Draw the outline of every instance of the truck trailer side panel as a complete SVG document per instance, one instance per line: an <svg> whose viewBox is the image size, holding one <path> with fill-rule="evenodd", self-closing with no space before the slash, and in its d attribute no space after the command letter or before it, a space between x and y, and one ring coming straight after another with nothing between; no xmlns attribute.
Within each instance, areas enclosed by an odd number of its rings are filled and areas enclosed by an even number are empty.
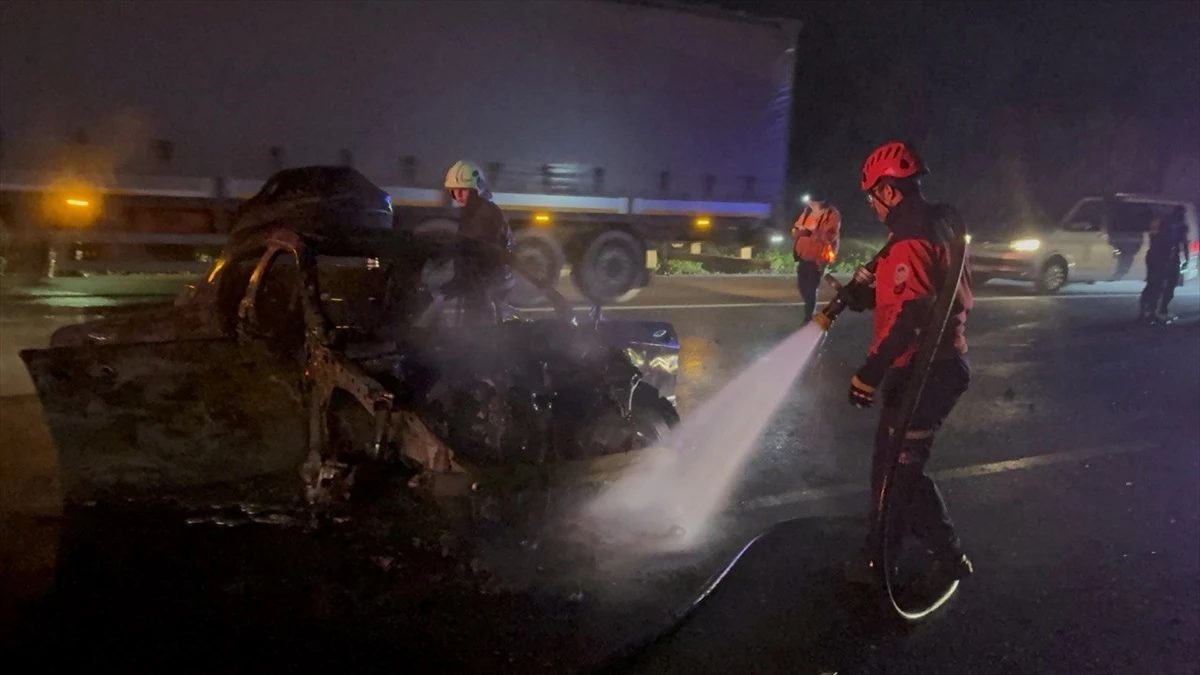
<svg viewBox="0 0 1200 675"><path fill-rule="evenodd" d="M453 160L465 157L499 168L498 189L539 192L537 167L563 164L603 169L603 178L579 190L617 196L656 198L773 201L780 190L784 165L790 35L779 27L610 2L567 0L457 0L453 2L336 3L232 3L214 10L211 3L138 1L122 3L6 3L0 6L6 39L0 42L2 161L6 168L45 171L84 162L91 171L162 176L264 178L280 165L351 163L381 185L435 186Z"/></svg>

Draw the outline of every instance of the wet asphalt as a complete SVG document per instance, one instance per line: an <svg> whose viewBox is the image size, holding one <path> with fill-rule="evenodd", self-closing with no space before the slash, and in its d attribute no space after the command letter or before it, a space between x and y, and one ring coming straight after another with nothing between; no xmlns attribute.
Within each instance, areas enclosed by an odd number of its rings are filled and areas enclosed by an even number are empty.
<svg viewBox="0 0 1200 675"><path fill-rule="evenodd" d="M55 497L53 456L34 396L0 397L0 511L3 515L4 664L33 664L28 673L69 665L140 672L297 672L340 665L348 671L467 672L575 672L660 631L747 538L767 529L703 606L673 634L613 663L608 673L1200 673L1200 379L1200 294L1189 286L1175 302L1176 326L1133 326L1134 288L1099 285L1045 299L1017 287L987 286L968 325L973 384L940 433L931 463L976 570L947 607L920 626L900 629L882 620L875 598L840 581L841 566L861 540L874 415L847 404L848 381L869 344L868 316L844 315L768 429L738 484L712 548L621 578L538 585L539 576L570 575L520 546L506 554L535 581L516 591L429 580L430 571L458 564L428 541L397 546L346 527L313 530L293 524L185 525L193 515L121 509L62 514ZM610 317L670 320L681 336L679 405L682 415L796 328L801 310L779 280L696 281L644 294ZM17 325L36 341L33 324L9 313L3 335L6 360Z"/></svg>
<svg viewBox="0 0 1200 675"><path fill-rule="evenodd" d="M885 673L1194 673L1200 667L1200 444L1200 317L1193 299L1183 324L1157 329L1129 325L1135 298L995 298L983 299L968 322L973 384L938 436L931 467L940 473L943 492L977 572L938 617L910 631L895 632L874 623L839 578L842 560L850 557L861 536L872 416L847 405L848 380L867 344L864 316L838 322L826 346L769 430L734 499L745 519L765 523L794 518L753 548L703 610L629 672L643 673L802 672ZM780 331L767 314L747 309L736 327L675 319L682 332L721 345L722 362L730 353L752 355L755 348L732 337L740 330ZM720 380L721 364L703 369Z"/></svg>

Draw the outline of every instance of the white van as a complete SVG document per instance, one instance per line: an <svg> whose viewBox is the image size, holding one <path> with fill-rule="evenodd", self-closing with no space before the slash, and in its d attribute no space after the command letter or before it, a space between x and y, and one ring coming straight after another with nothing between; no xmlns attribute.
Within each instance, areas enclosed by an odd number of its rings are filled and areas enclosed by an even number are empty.
<svg viewBox="0 0 1200 675"><path fill-rule="evenodd" d="M1183 281L1197 278L1200 253L1200 233L1196 207L1190 203L1140 195L1118 194L1110 197L1091 197L1082 199L1069 210L1058 226L1046 231L998 241L987 241L980 237L970 245L970 268L974 285L979 286L991 279L1002 279L1032 281L1039 292L1054 293L1067 283L1124 280L1142 280L1146 277L1145 254L1148 247L1150 225L1155 219L1167 216L1175 207L1184 206L1188 234L1189 258Z"/></svg>

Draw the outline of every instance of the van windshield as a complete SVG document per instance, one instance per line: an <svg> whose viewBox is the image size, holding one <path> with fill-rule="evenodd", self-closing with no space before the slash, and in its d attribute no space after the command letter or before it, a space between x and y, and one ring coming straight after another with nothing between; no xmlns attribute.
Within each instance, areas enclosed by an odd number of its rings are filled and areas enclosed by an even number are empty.
<svg viewBox="0 0 1200 675"><path fill-rule="evenodd" d="M1104 228L1104 210L1102 201L1098 199L1089 199L1081 202L1067 213L1060 225L1063 230L1071 232L1102 232Z"/></svg>

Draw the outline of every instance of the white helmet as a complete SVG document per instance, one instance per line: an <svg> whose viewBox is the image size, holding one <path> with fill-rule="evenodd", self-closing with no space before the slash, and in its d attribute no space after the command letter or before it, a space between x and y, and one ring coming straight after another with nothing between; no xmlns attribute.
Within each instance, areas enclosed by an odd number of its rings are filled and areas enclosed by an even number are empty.
<svg viewBox="0 0 1200 675"><path fill-rule="evenodd" d="M449 170L445 179L445 189L474 189L482 195L488 192L485 178L479 166L470 160L462 160L455 163Z"/></svg>

